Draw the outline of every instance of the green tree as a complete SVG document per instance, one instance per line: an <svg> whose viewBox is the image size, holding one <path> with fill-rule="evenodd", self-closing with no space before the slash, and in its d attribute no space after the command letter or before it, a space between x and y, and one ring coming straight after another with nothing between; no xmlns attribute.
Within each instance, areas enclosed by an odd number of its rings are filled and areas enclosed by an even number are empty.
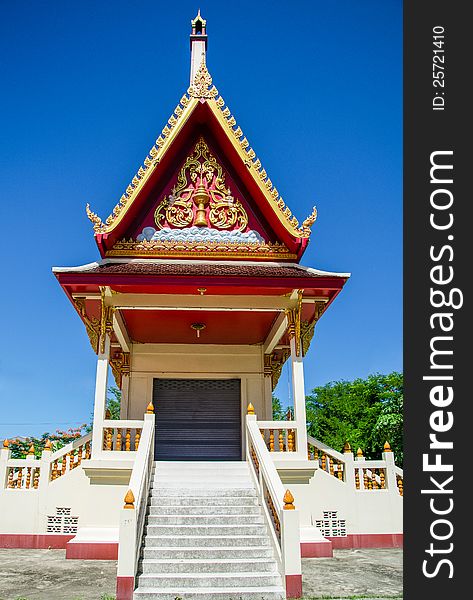
<svg viewBox="0 0 473 600"><path fill-rule="evenodd" d="M281 403L280 399L273 395L272 398L272 410L273 420L277 421L286 419L285 418L285 413Z"/></svg>
<svg viewBox="0 0 473 600"><path fill-rule="evenodd" d="M365 379L358 378L353 381L341 381L328 383L324 386L314 388L306 398L308 433L336 450L341 450L347 440L355 451L360 447L367 458L379 458L384 442L388 440L395 455L396 464L402 465L403 455L403 375L397 372L393 372L387 375L377 374L370 375Z"/></svg>
<svg viewBox="0 0 473 600"><path fill-rule="evenodd" d="M65 430L57 430L53 433L45 432L38 437L32 436L14 439L9 440L9 447L12 453L12 458L23 458L27 455L32 443L34 447L36 458L40 457L48 438L51 443L53 452L61 448L92 430L92 422L89 424L84 424L78 427ZM113 386L108 389L108 394L106 407L110 412L110 419L120 419L121 390Z"/></svg>
<svg viewBox="0 0 473 600"><path fill-rule="evenodd" d="M110 411L110 419L120 419L120 408L122 395L122 391L118 388L114 386L112 386L107 389L109 394L107 398L106 408Z"/></svg>

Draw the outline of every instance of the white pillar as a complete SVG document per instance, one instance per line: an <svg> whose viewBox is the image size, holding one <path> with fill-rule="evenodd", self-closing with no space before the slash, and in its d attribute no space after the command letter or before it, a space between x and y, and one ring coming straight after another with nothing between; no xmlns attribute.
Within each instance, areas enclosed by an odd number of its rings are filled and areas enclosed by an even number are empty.
<svg viewBox="0 0 473 600"><path fill-rule="evenodd" d="M296 447L297 453L301 455L301 458L307 459L307 430L306 417L305 394L303 360L302 355L296 353L296 341L294 336L290 341L292 376L292 384L294 408L294 420L297 424Z"/></svg>
<svg viewBox="0 0 473 600"><path fill-rule="evenodd" d="M99 352L97 361L96 380L93 426L92 437L92 458L97 458L102 451L103 437L103 423L105 416L105 412L108 383L108 372L110 353L110 336L106 333L103 353Z"/></svg>
<svg viewBox="0 0 473 600"><path fill-rule="evenodd" d="M130 379L129 375L122 375L121 397L120 408L120 420L124 420L128 419L128 411L129 405L128 407L129 397L129 387Z"/></svg>

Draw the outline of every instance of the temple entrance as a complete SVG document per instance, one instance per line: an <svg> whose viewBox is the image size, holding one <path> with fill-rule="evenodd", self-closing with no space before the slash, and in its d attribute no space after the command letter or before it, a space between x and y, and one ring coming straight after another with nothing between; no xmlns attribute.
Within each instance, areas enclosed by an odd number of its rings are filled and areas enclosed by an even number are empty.
<svg viewBox="0 0 473 600"><path fill-rule="evenodd" d="M241 440L241 416L240 379L220 380L192 379L153 379L153 401L156 415L155 438L155 460L190 461L234 460L238 461L242 459Z"/></svg>

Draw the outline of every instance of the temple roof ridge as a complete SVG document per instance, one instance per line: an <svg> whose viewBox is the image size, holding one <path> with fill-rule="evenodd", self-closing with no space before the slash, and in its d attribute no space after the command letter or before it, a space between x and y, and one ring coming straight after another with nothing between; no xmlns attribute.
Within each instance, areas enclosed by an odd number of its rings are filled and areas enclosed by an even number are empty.
<svg viewBox="0 0 473 600"><path fill-rule="evenodd" d="M297 238L310 238L311 228L317 217L317 210L315 206L309 216L300 224L279 193L250 144L229 108L213 83L203 54L201 63L193 83L182 97L140 167L111 213L105 222L86 205L86 214L93 224L95 234L111 232L122 219L146 182L158 166L160 161L171 145L176 136L199 102L206 102L220 123L272 208L281 222L291 235Z"/></svg>

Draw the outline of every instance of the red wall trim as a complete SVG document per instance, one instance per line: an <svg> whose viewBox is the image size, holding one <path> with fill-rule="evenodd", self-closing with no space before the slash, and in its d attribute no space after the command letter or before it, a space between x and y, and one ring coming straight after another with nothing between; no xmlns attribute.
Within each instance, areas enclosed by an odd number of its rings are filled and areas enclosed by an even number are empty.
<svg viewBox="0 0 473 600"><path fill-rule="evenodd" d="M72 539L76 535L54 534L0 534L0 547L5 548L43 549L53 548L51 549L65 549L68 541Z"/></svg>
<svg viewBox="0 0 473 600"><path fill-rule="evenodd" d="M298 575L286 575L285 579L286 583L286 595L288 599L293 598L302 598L302 575L300 574Z"/></svg>
<svg viewBox="0 0 473 600"><path fill-rule="evenodd" d="M333 549L332 544L330 540L315 542L301 542L301 557L306 558L333 557Z"/></svg>
<svg viewBox="0 0 473 600"><path fill-rule="evenodd" d="M134 577L117 577L116 594L116 600L132 600L135 583Z"/></svg>
<svg viewBox="0 0 473 600"><path fill-rule="evenodd" d="M118 560L118 542L79 542L75 543L73 542L66 545L66 559L84 559L107 560Z"/></svg>
<svg viewBox="0 0 473 600"><path fill-rule="evenodd" d="M397 534L350 534L345 537L332 537L326 538L332 542L332 548L337 549L366 548L403 548L403 533Z"/></svg>

